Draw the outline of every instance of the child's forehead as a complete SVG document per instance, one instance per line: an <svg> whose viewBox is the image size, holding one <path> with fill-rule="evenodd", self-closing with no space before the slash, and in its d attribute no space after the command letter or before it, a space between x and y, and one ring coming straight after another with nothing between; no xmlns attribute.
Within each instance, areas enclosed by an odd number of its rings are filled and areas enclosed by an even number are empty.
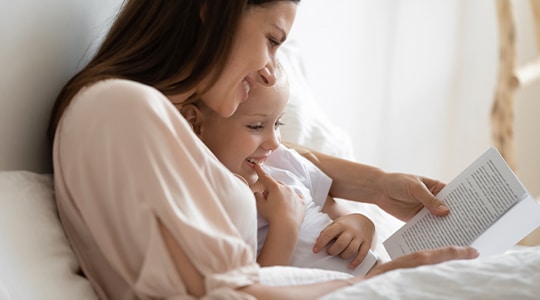
<svg viewBox="0 0 540 300"><path fill-rule="evenodd" d="M252 94L248 97L248 100L240 104L237 111L245 113L257 111L263 111L272 112L272 111L284 109L287 102L288 97L288 93L284 89L275 86L271 87L265 87L257 90Z"/></svg>

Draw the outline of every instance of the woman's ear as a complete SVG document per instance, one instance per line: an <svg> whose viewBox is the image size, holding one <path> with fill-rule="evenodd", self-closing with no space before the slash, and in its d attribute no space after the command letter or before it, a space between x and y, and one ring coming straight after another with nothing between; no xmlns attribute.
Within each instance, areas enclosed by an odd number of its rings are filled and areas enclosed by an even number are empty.
<svg viewBox="0 0 540 300"><path fill-rule="evenodd" d="M197 106L193 104L185 104L187 105L183 105L180 109L180 112L183 116L188 122L196 135L200 135L201 133L201 129L203 121L203 117L201 112Z"/></svg>

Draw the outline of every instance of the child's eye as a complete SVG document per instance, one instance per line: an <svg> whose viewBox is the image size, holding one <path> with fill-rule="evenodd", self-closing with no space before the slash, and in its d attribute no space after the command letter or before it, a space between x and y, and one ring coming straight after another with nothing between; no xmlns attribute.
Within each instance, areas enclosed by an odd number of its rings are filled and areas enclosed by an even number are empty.
<svg viewBox="0 0 540 300"><path fill-rule="evenodd" d="M263 125L259 124L255 125L247 125L247 129L248 127L249 129L257 131L263 129L264 127Z"/></svg>

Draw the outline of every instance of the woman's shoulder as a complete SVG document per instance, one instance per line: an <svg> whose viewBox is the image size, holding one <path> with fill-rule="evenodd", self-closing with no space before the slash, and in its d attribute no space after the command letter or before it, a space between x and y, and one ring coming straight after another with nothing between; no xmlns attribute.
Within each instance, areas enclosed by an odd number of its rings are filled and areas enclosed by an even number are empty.
<svg viewBox="0 0 540 300"><path fill-rule="evenodd" d="M86 86L79 91L75 96L70 106L74 109L78 107L88 112L97 110L103 113L111 113L128 112L135 113L140 110L141 111L155 110L157 107L170 106L172 105L165 95L153 87L135 81L123 79L105 79Z"/></svg>
<svg viewBox="0 0 540 300"><path fill-rule="evenodd" d="M103 128L107 129L122 122L124 124L131 124L138 127L147 126L154 122L160 122L165 120L181 118L178 111L165 95L151 86L130 80L120 79L106 79L88 85L81 89L74 97L65 112L62 118L62 123L72 126L75 124L93 124L99 128Z"/></svg>
<svg viewBox="0 0 540 300"><path fill-rule="evenodd" d="M97 100L100 99L105 99L108 101L114 100L119 101L127 100L134 101L142 99L146 99L149 97L155 97L164 98L165 96L156 89L148 85L134 81L125 79L107 79L103 80L100 80L85 87L79 92L77 96L82 96L83 98L90 97Z"/></svg>

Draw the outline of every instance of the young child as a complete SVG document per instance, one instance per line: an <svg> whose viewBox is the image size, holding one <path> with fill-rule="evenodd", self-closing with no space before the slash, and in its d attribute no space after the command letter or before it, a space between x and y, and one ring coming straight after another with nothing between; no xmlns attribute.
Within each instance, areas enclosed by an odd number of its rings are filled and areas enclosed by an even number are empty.
<svg viewBox="0 0 540 300"><path fill-rule="evenodd" d="M254 168L256 163L262 165L268 174L290 187L303 198L305 206L300 203L270 203L258 201L258 261L260 265L290 265L294 266L320 268L351 273L355 275L365 275L377 260L370 250L375 232L375 227L371 220L362 214L350 214L329 195L331 179L309 161L294 151L287 148L280 143L280 119L284 112L288 97L288 86L284 77L280 76L278 81L272 88L259 85L251 90L248 101L242 103L231 117L227 118L220 117L201 102L186 104L179 109L199 137L226 167L245 180L257 192L257 174ZM297 214L298 226L277 220L282 212ZM294 210L303 210L299 214Z"/></svg>

